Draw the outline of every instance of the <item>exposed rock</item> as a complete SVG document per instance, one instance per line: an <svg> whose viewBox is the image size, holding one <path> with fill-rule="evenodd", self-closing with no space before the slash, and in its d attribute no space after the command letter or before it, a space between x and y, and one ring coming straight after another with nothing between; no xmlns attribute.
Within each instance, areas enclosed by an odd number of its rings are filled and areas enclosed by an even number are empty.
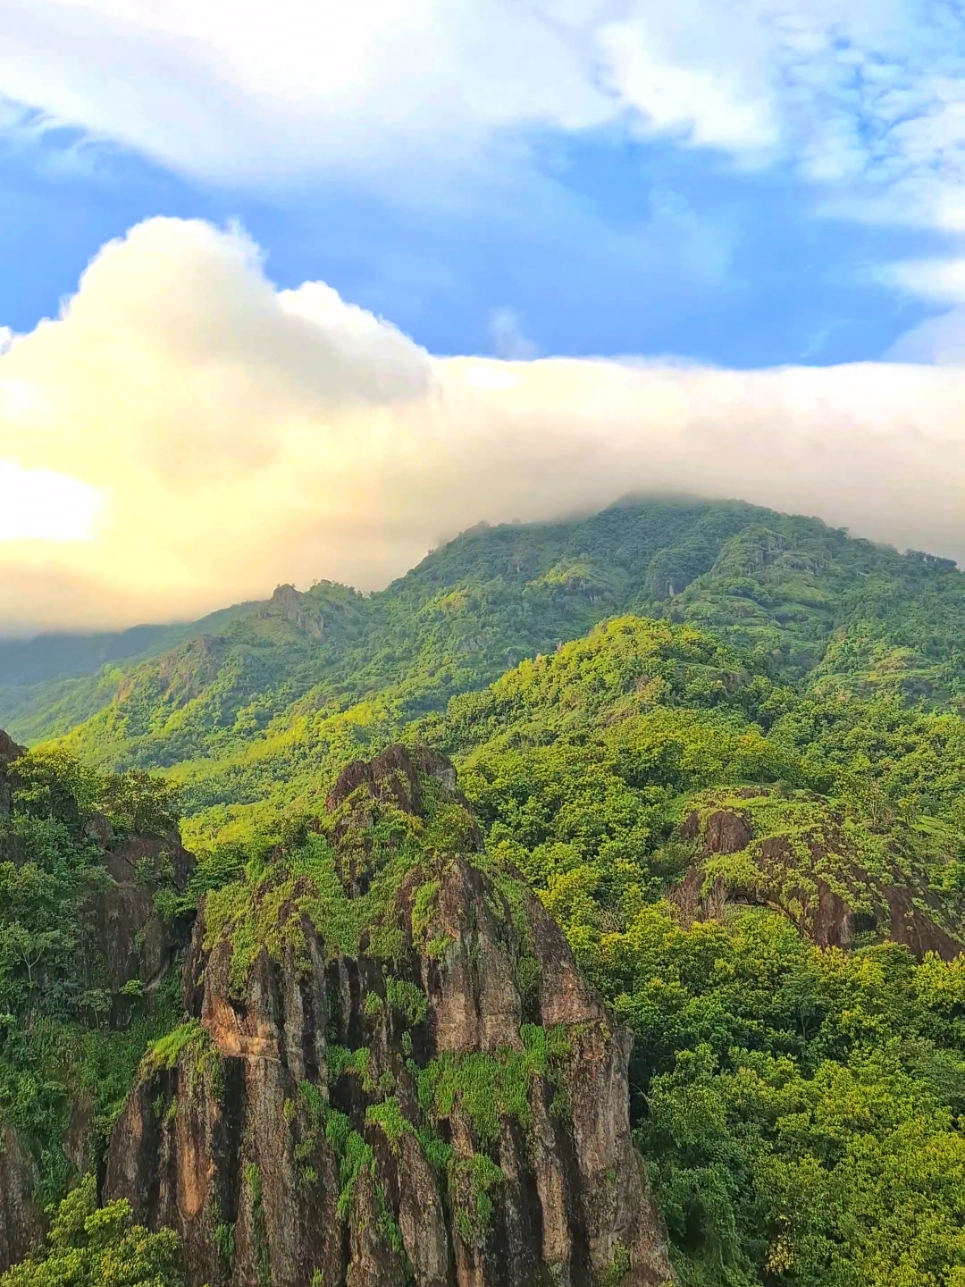
<svg viewBox="0 0 965 1287"><path fill-rule="evenodd" d="M224 640L216 636L202 634L182 644L161 656L157 661L144 663L122 679L113 702L122 706L145 682L163 695L163 699L179 709L198 697L217 677L228 655L228 645Z"/></svg>
<svg viewBox="0 0 965 1287"><path fill-rule="evenodd" d="M690 868L684 877L669 893L670 900L677 908L683 923L689 927L696 920L706 921L722 919L727 905L731 898L726 882L721 876L708 883L701 865Z"/></svg>
<svg viewBox="0 0 965 1287"><path fill-rule="evenodd" d="M13 741L6 732L0 729L0 813L10 813L13 784L11 780L10 769L11 765L24 753L25 749Z"/></svg>
<svg viewBox="0 0 965 1287"><path fill-rule="evenodd" d="M334 812L362 788L365 798L381 804L390 803L403 812L417 815L424 811L423 781L427 778L436 782L452 795L456 793L456 773L452 764L443 756L426 747L410 748L397 744L388 748L370 761L354 761L342 769L326 801L327 808Z"/></svg>
<svg viewBox="0 0 965 1287"><path fill-rule="evenodd" d="M95 1167L97 1160L97 1133L94 1098L89 1091L83 1091L76 1095L71 1104L67 1128L62 1144L63 1150L76 1176L82 1176Z"/></svg>
<svg viewBox="0 0 965 1287"><path fill-rule="evenodd" d="M854 938L854 910L850 902L839 892L831 888L827 880L810 872L800 872L802 878L795 882L794 871L800 868L800 860L789 840L783 836L772 836L761 840L758 850L763 885L776 894L780 889L780 896L772 900L790 915L797 925L819 947L850 948ZM825 845L816 838L809 838L807 845L808 854L815 870L821 870L827 857ZM844 879L853 881L856 888L867 880L866 875L852 863L843 865Z"/></svg>
<svg viewBox="0 0 965 1287"><path fill-rule="evenodd" d="M730 808L709 808L691 811L680 826L680 837L694 844L698 859L670 894L684 921L721 919L733 904L759 904L785 913L818 947L852 947L859 913L885 937L908 946L919 960L930 950L950 961L965 949L965 945L941 924L943 912L938 900L923 886L917 889L896 866L889 882L873 876L857 862L840 817L828 809L821 826L814 825L793 836L779 832L756 837L749 814ZM751 861L725 875L717 868L705 869L713 857L746 853ZM767 798L768 788L745 788L727 794L747 800Z"/></svg>
<svg viewBox="0 0 965 1287"><path fill-rule="evenodd" d="M108 986L116 993L128 980L139 979L147 989L156 984L182 944L178 936L158 913L155 906L155 892L163 881L171 882L176 890L183 890L194 866L194 857L174 838L130 836L116 848L107 848L103 858L111 882L96 896L95 919L100 947L105 954ZM113 836L102 826L98 829L112 843Z"/></svg>
<svg viewBox="0 0 965 1287"><path fill-rule="evenodd" d="M337 950L308 910L317 896L309 877L292 875L281 852L267 878L250 890L251 919L266 935L237 969L238 932L233 923L200 915L184 970L187 1025L179 1048L148 1059L110 1140L104 1197L126 1197L149 1226L172 1224L184 1237L190 1287L310 1287L314 1280L351 1287L530 1287L535 1284L587 1287L607 1272L635 1287L667 1283L671 1277L662 1228L649 1199L644 1169L630 1138L627 1073L630 1041L581 975L558 927L513 873L490 874L474 855L479 829L461 814L453 767L439 756L395 746L371 763L348 766L332 793L327 828L339 848L336 866L351 906L360 894L359 874L342 852L358 853L360 836L405 814L414 835L449 826L449 846L434 846L400 874L362 934L358 953ZM491 1106L462 1100L464 1075L494 1078ZM379 856L383 872L394 872L391 848ZM441 1099L433 1090L437 1076L451 1080Z"/></svg>
<svg viewBox="0 0 965 1287"><path fill-rule="evenodd" d="M298 592L292 584L283 584L276 587L269 602L261 611L264 616L280 616L294 624L299 630L320 641L325 635L324 623L319 617L308 612L305 607L305 596Z"/></svg>
<svg viewBox="0 0 965 1287"><path fill-rule="evenodd" d="M25 752L25 748L16 743L4 730L0 729L0 767L6 769Z"/></svg>
<svg viewBox="0 0 965 1287"><path fill-rule="evenodd" d="M114 832L112 824L106 816L100 813L96 813L87 820L84 829L85 835L105 850L111 847L114 841Z"/></svg>
<svg viewBox="0 0 965 1287"><path fill-rule="evenodd" d="M44 1233L43 1211L32 1196L39 1178L36 1165L13 1127L8 1125L0 1129L0 1272L4 1272L27 1254Z"/></svg>
<svg viewBox="0 0 965 1287"><path fill-rule="evenodd" d="M703 819L695 810L685 819L680 828L682 838L689 840L700 840L704 855L737 853L746 848L754 836L747 818L730 810L717 809Z"/></svg>
<svg viewBox="0 0 965 1287"><path fill-rule="evenodd" d="M425 747L411 748L394 744L370 761L356 761L344 767L326 800L328 811L335 816L332 837L338 847L341 879L352 896L364 894L381 867L381 860L376 850L372 829L377 812L384 815L387 808L412 816L425 814L428 804L425 793L435 791L461 805L462 837L453 837L453 843L480 851L483 846L482 832L456 787L455 769L446 758Z"/></svg>
<svg viewBox="0 0 965 1287"><path fill-rule="evenodd" d="M883 891L889 914L889 935L894 941L905 944L919 960L929 952L934 952L946 960L952 960L965 949L964 945L941 927L934 918L917 906L910 891L896 886L889 886ZM924 901L934 902L926 897Z"/></svg>

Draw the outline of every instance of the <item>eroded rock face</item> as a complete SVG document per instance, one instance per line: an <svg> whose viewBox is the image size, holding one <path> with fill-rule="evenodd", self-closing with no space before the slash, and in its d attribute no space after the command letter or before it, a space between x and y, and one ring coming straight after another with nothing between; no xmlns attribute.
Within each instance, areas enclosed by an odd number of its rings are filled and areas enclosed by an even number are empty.
<svg viewBox="0 0 965 1287"><path fill-rule="evenodd" d="M680 825L680 837L694 843L698 859L670 895L685 922L721 918L730 904L758 904L785 913L816 946L851 948L859 920L885 937L908 946L919 960L930 950L951 961L965 948L942 924L943 912L937 899L924 887L913 887L904 873L896 869L887 883L863 869L855 858L839 817L829 810L821 823L792 832L756 835L749 811L739 805L720 808L711 806L691 812ZM725 873L706 864L719 856L746 854L750 862ZM766 799L767 788L744 788L729 794L749 801Z"/></svg>
<svg viewBox="0 0 965 1287"><path fill-rule="evenodd" d="M0 812L9 813L11 805L11 793L10 766L23 754L25 749L14 742L5 731L0 730Z"/></svg>
<svg viewBox="0 0 965 1287"><path fill-rule="evenodd" d="M6 732L0 729L0 861L17 861L17 854L15 846L11 838L5 834L4 817L10 813L14 783L11 766L24 752L24 748L15 743Z"/></svg>
<svg viewBox="0 0 965 1287"><path fill-rule="evenodd" d="M126 983L138 979L149 993L182 947L180 927L167 922L155 909L155 893L162 884L183 890L195 862L176 837L116 836L107 818L95 814L85 825L86 838L98 846L109 879L96 889L84 913L92 910L95 936L93 951L102 954L98 975L115 996L111 1024L122 1027L130 1018L131 1002L119 994ZM39 1179L39 1169L30 1151L31 1138L9 1122L0 1122L0 1272L22 1259L45 1232L46 1220L43 1205L33 1196ZM92 1094L82 1090L71 1099L65 1131L59 1142L74 1177L96 1169L102 1149ZM3 825L12 808L17 772L13 765L26 751L0 730L0 861L23 862L23 853Z"/></svg>
<svg viewBox="0 0 965 1287"><path fill-rule="evenodd" d="M129 980L138 979L149 989L156 984L170 964L175 952L182 944L179 936L158 912L155 905L155 893L161 882L168 882L178 891L183 890L194 866L194 858L180 843L177 836L163 837L131 836L121 841L115 841L105 818L95 837L104 849L104 863L110 878L109 884L97 896L95 913L99 942L106 959L108 985L115 992Z"/></svg>
<svg viewBox="0 0 965 1287"><path fill-rule="evenodd" d="M310 877L290 871L282 854L259 886L233 897L247 919L229 920L214 901L198 920L183 976L188 1025L180 1040L149 1060L110 1141L104 1197L126 1197L148 1225L173 1224L185 1239L190 1284L375 1287L529 1287L540 1283L590 1287L604 1272L635 1287L663 1284L671 1278L661 1225L650 1203L643 1164L631 1145L628 1109L629 1036L611 1023L597 994L582 978L561 932L534 896L510 873L490 871L474 849L475 825L462 811L449 762L399 748L344 772L331 800L332 867L346 892L338 923L361 910L358 949L334 948ZM371 838L408 814L411 838L394 853ZM404 866L405 844L415 836L426 844L423 860ZM344 857L369 853L371 884ZM260 946L249 937L256 922L265 933ZM440 844L441 828L450 827L451 846ZM248 954L239 970L239 940Z"/></svg>
<svg viewBox="0 0 965 1287"><path fill-rule="evenodd" d="M890 937L895 941L905 944L920 961L928 952L934 952L946 960L952 960L964 950L965 946L945 930L936 919L921 910L917 905L910 890L896 887L889 887L883 891L888 911ZM926 895L925 902L935 902Z"/></svg>
<svg viewBox="0 0 965 1287"><path fill-rule="evenodd" d="M745 849L754 836L748 820L741 814L725 809L714 809L704 820L695 812L689 815L681 827L681 833L686 840L700 837L704 854L731 854Z"/></svg>
<svg viewBox="0 0 965 1287"><path fill-rule="evenodd" d="M44 1225L42 1209L32 1195L38 1181L37 1167L15 1129L8 1125L0 1129L0 1273L5 1271L25 1256L42 1233Z"/></svg>

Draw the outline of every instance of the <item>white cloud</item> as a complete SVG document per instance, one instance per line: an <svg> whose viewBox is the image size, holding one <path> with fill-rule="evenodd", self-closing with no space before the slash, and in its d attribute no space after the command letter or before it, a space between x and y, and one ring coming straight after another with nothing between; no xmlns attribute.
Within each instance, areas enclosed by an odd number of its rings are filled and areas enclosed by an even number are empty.
<svg viewBox="0 0 965 1287"><path fill-rule="evenodd" d="M537 129L580 131L603 125L638 133L668 133L682 143L718 148L756 164L780 156L826 187L835 209L859 216L964 229L965 23L950 8L893 0L500 0L279 0L267 5L194 0L0 0L0 95L204 178L245 183L353 173L417 198L434 167L454 200L461 190L453 175L479 163L498 142ZM497 152L503 167L520 158L519 149Z"/></svg>
<svg viewBox="0 0 965 1287"><path fill-rule="evenodd" d="M882 274L885 280L917 296L940 303L965 303L965 258L949 258L945 259L930 259L901 262L889 266Z"/></svg>
<svg viewBox="0 0 965 1287"><path fill-rule="evenodd" d="M54 471L38 469L28 470L9 460L0 460L0 542L35 541L82 541L93 539L95 526L102 504L102 496L96 488Z"/></svg>
<svg viewBox="0 0 965 1287"><path fill-rule="evenodd" d="M264 277L256 248L239 232L220 232L199 222L154 219L103 249L60 317L16 338L0 360L0 459L27 471L54 471L103 501L87 541L19 540L0 543L0 629L115 624L197 613L233 600L265 594L280 580L305 584L323 575L373 588L412 564L440 539L476 522L546 518L607 503L628 490L654 488L733 496L850 525L861 534L965 558L965 371L950 367L875 364L752 372L709 371L692 365L551 359L530 362L432 357L388 324L350 305L318 282L279 294Z"/></svg>
<svg viewBox="0 0 965 1287"><path fill-rule="evenodd" d="M748 57L748 43L760 45L752 24L741 23L744 40L735 40L733 28L719 33L723 42L712 49L700 37L700 25L721 26L710 6L689 4L691 19L699 26L681 30L682 24L657 20L659 11L602 27L598 37L611 85L623 103L638 112L644 129L678 134L694 144L735 151L772 150L780 142L780 128L766 68Z"/></svg>

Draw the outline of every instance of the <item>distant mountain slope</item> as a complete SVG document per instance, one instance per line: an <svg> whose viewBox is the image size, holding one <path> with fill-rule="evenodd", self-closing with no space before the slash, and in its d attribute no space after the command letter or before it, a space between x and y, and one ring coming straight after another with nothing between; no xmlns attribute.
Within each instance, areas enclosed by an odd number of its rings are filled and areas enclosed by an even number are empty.
<svg viewBox="0 0 965 1287"><path fill-rule="evenodd" d="M92 634L50 634L28 639L0 640L0 683L4 686L33 686L49 680L63 679L95 673L105 664L144 655L157 646L164 647L168 637L177 627L142 625L120 632L100 632Z"/></svg>
<svg viewBox="0 0 965 1287"><path fill-rule="evenodd" d="M950 561L873 545L810 518L790 517L739 502L650 500L616 505L593 517L556 524L479 526L440 548L386 590L369 596L326 581L303 593L283 585L268 602L240 605L192 626L175 627L175 646L138 660L115 662L95 674L34 684L17 708L8 689L0 695L0 716L23 741L69 732L68 744L86 759L108 767L167 767L186 785L191 811L257 801L289 790L285 785L392 735L408 721L444 707L454 694L481 688L524 658L551 652L602 620L628 611L698 625L748 653L766 674L825 694L885 692L936 708L956 707L965 691L965 578Z"/></svg>
<svg viewBox="0 0 965 1287"><path fill-rule="evenodd" d="M248 603L216 611L200 621L163 625L141 625L124 631L87 634L46 634L29 639L0 640L0 723L16 727L23 740L32 742L59 735L90 717L113 699L125 670L148 658L160 655L199 633L223 628L232 618L251 609Z"/></svg>

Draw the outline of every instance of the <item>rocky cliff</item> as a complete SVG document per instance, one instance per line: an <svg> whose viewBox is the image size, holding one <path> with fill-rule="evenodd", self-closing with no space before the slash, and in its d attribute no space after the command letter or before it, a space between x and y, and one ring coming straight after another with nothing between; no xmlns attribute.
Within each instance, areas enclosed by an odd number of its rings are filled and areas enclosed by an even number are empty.
<svg viewBox="0 0 965 1287"><path fill-rule="evenodd" d="M195 863L175 834L141 834L127 829L117 832L102 813L82 814L67 789L51 788L47 805L39 805L35 769L26 767L25 750L0 730L0 861L17 876L35 868L34 880L55 900L59 888L17 829L18 793L26 789L33 823L44 823L47 807L58 822L58 862L65 858L91 878L71 892L70 929L79 928L73 948L16 1012L17 1028L6 1027L19 1038L19 1058L25 1062L25 1108L8 1092L0 1116L0 1272L24 1257L42 1234L46 1224L43 1201L36 1195L45 1171L71 1181L97 1164L103 1143L93 1092L80 1078L88 1013L76 1014L63 996L53 1016L45 1009L49 991L62 985L64 973L82 981L96 996L110 998L96 1016L98 1030L122 1038L136 1006L142 1022L151 1011L153 990L187 943L184 924L158 910L158 891L182 892ZM42 968L46 922L28 923L38 941L35 969ZM4 962L5 1001L16 995L16 963ZM43 1069L49 1082L38 1096L36 1070ZM29 1108L31 1089L45 1113ZM56 943L66 935L63 927L46 936ZM7 1043L1 1043L0 1057L11 1059ZM23 906L16 903L10 917L15 921ZM3 929L9 930L4 906Z"/></svg>
<svg viewBox="0 0 965 1287"><path fill-rule="evenodd" d="M743 787L724 792L708 792L684 818L679 835L695 847L695 861L671 896L685 920L721 918L727 906L737 903L765 905L788 916L802 933L820 947L851 948L862 932L906 945L920 961L929 951L951 961L965 949L959 930L928 883L927 875L906 858L901 865L883 843L877 853L865 837L864 851L842 815L821 798L800 791L790 798L769 787Z"/></svg>
<svg viewBox="0 0 965 1287"><path fill-rule="evenodd" d="M532 1284L662 1284L671 1277L659 1220L650 1204L644 1167L629 1138L627 1071L629 1041L581 975L559 929L519 878L489 864L448 760L394 746L373 761L346 768L328 800L328 812L295 844L248 869L245 879L209 895L195 928L184 971L185 1024L150 1051L110 1142L103 1196L126 1197L148 1226L173 1225L184 1236L189 1284L289 1287L444 1287L521 1287Z"/></svg>

